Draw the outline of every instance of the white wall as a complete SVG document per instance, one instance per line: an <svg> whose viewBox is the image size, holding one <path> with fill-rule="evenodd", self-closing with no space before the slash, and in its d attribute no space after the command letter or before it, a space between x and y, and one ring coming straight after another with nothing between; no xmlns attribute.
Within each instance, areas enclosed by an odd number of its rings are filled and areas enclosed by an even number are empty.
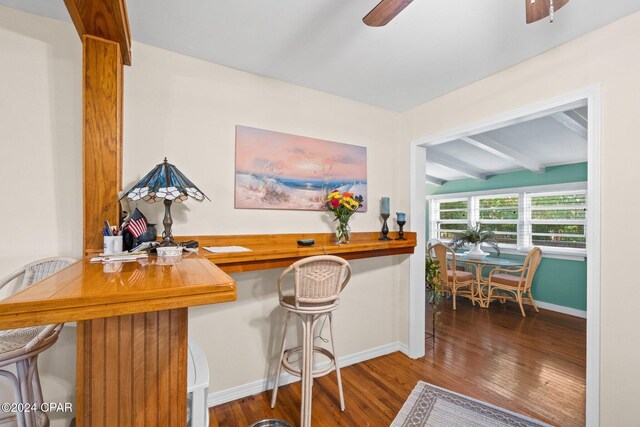
<svg viewBox="0 0 640 427"><path fill-rule="evenodd" d="M629 213L640 207L639 199L628 196L636 193L640 180L636 159L640 158L640 145L638 141L638 119L640 112L640 13L637 13L525 62L420 106L403 114L403 126L409 140L419 140L429 135L458 127L597 84L602 85L602 254L601 261L602 283L601 315L601 421L603 426L624 426L637 425L640 414L637 398L640 393L640 342L635 314L640 300L638 281L628 276L636 261L636 243L640 238L640 231L634 226L629 227ZM408 156L408 146L399 158L404 165ZM404 317L400 325L407 324Z"/></svg>
<svg viewBox="0 0 640 427"><path fill-rule="evenodd" d="M82 250L81 101L81 48L77 34L69 24L42 18L0 7L0 180L3 184L3 201L0 207L0 223L2 227L2 248L0 252L0 278L26 263L47 256L80 256ZM43 374L43 384L48 401L75 402L75 329L66 327L63 331L56 346L41 357L39 365ZM7 380L0 378L0 401L13 401ZM55 425L63 425L62 419L69 416L52 414Z"/></svg>
<svg viewBox="0 0 640 427"><path fill-rule="evenodd" d="M166 156L203 190L213 201L200 204L189 201L172 209L175 235L315 232L330 232L334 230L327 212L234 209L234 180L235 128L237 124L358 145L367 146L370 209L365 213L355 215L351 223L353 231L374 231L380 229L377 200L382 196L394 196L395 175L391 166L398 141L399 115L384 110L148 46L133 43L133 66L125 68L124 183L133 183ZM234 275L238 288L238 302L191 309L190 332L201 343L211 367L211 393L265 378L280 335L282 310L278 309L275 281L281 270L269 270ZM336 316L338 354L346 355L398 341L397 309L399 287L406 286L407 271L400 263L408 256L395 256L351 262L355 273ZM161 224L162 204L138 206L150 218ZM394 209L409 207L394 204Z"/></svg>

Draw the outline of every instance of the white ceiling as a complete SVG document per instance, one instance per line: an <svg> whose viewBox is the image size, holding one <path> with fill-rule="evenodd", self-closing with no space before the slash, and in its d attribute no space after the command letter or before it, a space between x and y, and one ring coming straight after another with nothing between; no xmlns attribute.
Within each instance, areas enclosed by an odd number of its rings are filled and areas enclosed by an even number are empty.
<svg viewBox="0 0 640 427"><path fill-rule="evenodd" d="M427 147L427 162L426 173L432 183L468 178L480 179L496 174L520 170L535 169L536 165L540 167L539 171L543 171L545 167L583 162L587 162L587 141L586 137L588 113L586 106L573 110L519 123L480 134L472 135L470 139L481 142L473 145L467 141L458 139Z"/></svg>
<svg viewBox="0 0 640 427"><path fill-rule="evenodd" d="M513 65L613 21L640 10L640 0L574 0L557 12L555 24L545 20L525 25L525 0L416 0L386 27L372 28L362 24L362 18L379 0L128 0L128 7L133 40L274 78L397 111L403 111ZM62 0L0 0L0 4L60 19L69 20Z"/></svg>

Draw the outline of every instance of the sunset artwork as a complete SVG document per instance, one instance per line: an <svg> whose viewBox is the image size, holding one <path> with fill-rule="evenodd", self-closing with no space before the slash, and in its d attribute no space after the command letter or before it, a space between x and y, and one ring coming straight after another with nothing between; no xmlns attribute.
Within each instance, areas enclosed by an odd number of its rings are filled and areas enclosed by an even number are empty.
<svg viewBox="0 0 640 427"><path fill-rule="evenodd" d="M235 208L256 209L326 210L326 196L333 190L347 191L364 197L365 202L360 211L366 211L367 174L366 147L357 146L242 126L236 126Z"/></svg>

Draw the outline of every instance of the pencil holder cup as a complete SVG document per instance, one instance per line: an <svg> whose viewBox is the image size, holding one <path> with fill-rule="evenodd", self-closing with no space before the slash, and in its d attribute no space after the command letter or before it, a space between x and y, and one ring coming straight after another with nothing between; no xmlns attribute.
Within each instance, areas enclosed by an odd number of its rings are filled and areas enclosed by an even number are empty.
<svg viewBox="0 0 640 427"><path fill-rule="evenodd" d="M122 252L123 250L123 240L122 236L104 236L103 252L105 255Z"/></svg>

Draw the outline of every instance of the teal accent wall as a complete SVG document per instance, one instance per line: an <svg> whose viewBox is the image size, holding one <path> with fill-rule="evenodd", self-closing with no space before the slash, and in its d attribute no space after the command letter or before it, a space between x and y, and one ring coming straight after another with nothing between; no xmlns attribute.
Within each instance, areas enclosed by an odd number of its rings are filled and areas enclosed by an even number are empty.
<svg viewBox="0 0 640 427"><path fill-rule="evenodd" d="M448 181L443 186L438 186L427 184L426 195L434 195L508 188L514 188L541 185L546 185L587 181L587 162L559 166L547 167L545 173L536 173L529 171L521 171L501 174L490 176L486 180L468 179L463 179Z"/></svg>
<svg viewBox="0 0 640 427"><path fill-rule="evenodd" d="M533 288L533 295L535 300L586 311L586 295L587 273L586 259L582 261L564 260L552 258L543 258L534 279ZM513 188L587 181L587 162L546 168L545 173L539 174L528 171L523 171L494 175L485 180L465 179L449 181L441 186L427 185L427 195L436 195L508 188ZM503 258L524 260L522 256L506 254L501 254ZM429 231L428 206L427 207L427 240Z"/></svg>
<svg viewBox="0 0 640 427"><path fill-rule="evenodd" d="M586 311L586 292L587 276L586 259L582 261L565 260L543 257L535 276L532 288L533 294L535 300ZM512 255L510 254L501 254L500 258L505 258L523 261L525 256Z"/></svg>

